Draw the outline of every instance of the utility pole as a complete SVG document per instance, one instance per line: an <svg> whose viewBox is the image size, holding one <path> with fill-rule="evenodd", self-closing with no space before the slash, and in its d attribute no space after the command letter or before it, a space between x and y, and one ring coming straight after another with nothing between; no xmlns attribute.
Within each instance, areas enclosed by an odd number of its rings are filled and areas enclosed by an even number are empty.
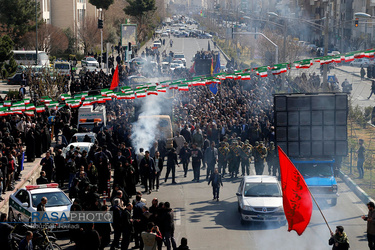
<svg viewBox="0 0 375 250"><path fill-rule="evenodd" d="M37 0L35 0L35 12L36 28L36 50L35 65L38 65L38 14L37 9L38 3L37 5Z"/></svg>
<svg viewBox="0 0 375 250"><path fill-rule="evenodd" d="M101 69L103 69L103 61L104 63L103 56L103 12L102 8L99 9L100 13L100 20L102 21L98 21L102 24L100 25L99 26L101 37L101 56L100 54L101 62Z"/></svg>

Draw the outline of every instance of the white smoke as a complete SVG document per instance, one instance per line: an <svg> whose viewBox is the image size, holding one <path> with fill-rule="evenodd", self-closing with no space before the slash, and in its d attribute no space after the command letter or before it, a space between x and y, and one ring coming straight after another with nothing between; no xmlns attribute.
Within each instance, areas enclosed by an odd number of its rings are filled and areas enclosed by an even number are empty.
<svg viewBox="0 0 375 250"><path fill-rule="evenodd" d="M143 148L145 151L150 149L158 137L159 135L158 127L159 119L157 115L161 115L163 110L168 110L167 103L163 97L159 95L150 95L142 99L142 103L141 110L139 117L145 116L147 117L139 119L133 125L131 139L136 152L139 152L139 148ZM160 93L163 95L164 93Z"/></svg>

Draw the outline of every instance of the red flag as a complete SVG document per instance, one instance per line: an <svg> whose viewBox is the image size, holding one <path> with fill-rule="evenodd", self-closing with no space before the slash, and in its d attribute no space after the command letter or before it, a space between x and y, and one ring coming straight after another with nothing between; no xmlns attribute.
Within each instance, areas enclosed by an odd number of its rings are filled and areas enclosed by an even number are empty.
<svg viewBox="0 0 375 250"><path fill-rule="evenodd" d="M189 73L195 74L196 73L195 70L195 62L194 62L189 71Z"/></svg>
<svg viewBox="0 0 375 250"><path fill-rule="evenodd" d="M117 65L113 76L111 84L110 89L111 90L115 89L118 85L119 83L118 66L119 65Z"/></svg>
<svg viewBox="0 0 375 250"><path fill-rule="evenodd" d="M288 231L295 230L300 236L304 231L309 223L311 218L313 206L312 205L312 198L304 179L300 173L280 147L278 146L280 169L281 179L281 183L283 195L283 206L285 215L288 222Z"/></svg>

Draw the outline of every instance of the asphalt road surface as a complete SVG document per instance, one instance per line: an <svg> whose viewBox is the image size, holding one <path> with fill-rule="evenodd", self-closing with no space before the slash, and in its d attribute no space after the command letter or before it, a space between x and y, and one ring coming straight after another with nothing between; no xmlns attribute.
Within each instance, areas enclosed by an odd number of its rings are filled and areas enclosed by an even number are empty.
<svg viewBox="0 0 375 250"><path fill-rule="evenodd" d="M212 189L204 179L205 170L201 170L201 183L192 182L193 176L192 169L190 164L188 175L184 179L182 166L176 170L176 185L171 184L171 178L165 183L163 182L165 171L161 174L162 183L159 191L143 195L149 205L155 196L162 202L169 201L175 212L175 238L178 243L182 237L187 237L190 249L249 249L256 250L279 249L284 250L297 249L301 250L332 249L328 244L330 234L322 216L315 205L310 223L305 232L300 237L293 231L288 233L287 226L281 226L276 223L248 223L242 226L237 208L237 199L235 194L238 188L241 178L234 179L224 178L223 186L220 190L220 202L212 200ZM349 238L351 249L367 249L366 224L359 216L367 214L367 208L350 190L342 181L338 179L339 196L337 206L331 206L326 200L317 200L330 227L334 232L337 225L343 225ZM74 249L66 236L57 241L64 249ZM251 175L255 174L254 166L251 164ZM144 191L139 185L136 190ZM132 242L130 247L135 246ZM266 168L264 174L267 174Z"/></svg>

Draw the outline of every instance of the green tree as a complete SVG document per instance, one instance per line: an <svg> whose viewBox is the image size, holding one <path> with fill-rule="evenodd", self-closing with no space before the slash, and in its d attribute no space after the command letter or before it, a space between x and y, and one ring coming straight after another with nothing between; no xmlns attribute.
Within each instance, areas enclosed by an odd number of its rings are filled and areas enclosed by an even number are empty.
<svg viewBox="0 0 375 250"><path fill-rule="evenodd" d="M13 53L12 52L13 47L14 43L13 42L9 36L6 35L0 38L0 63L2 63L7 60L9 60Z"/></svg>
<svg viewBox="0 0 375 250"><path fill-rule="evenodd" d="M35 29L35 1L25 0L0 0L0 21L1 25L5 32L9 35L16 45L20 42L24 34L31 30ZM39 17L40 10L38 5L37 13Z"/></svg>
<svg viewBox="0 0 375 250"><path fill-rule="evenodd" d="M9 36L6 35L0 38L0 68L3 78L5 78L16 69L17 65L14 60L12 51L14 43L13 42ZM8 60L10 60L9 61L8 65L4 62Z"/></svg>
<svg viewBox="0 0 375 250"><path fill-rule="evenodd" d="M107 10L108 10L109 6L113 4L114 0L89 0L89 3L95 6L99 9L100 8Z"/></svg>
<svg viewBox="0 0 375 250"><path fill-rule="evenodd" d="M147 30L149 29L151 22L151 18L148 17L156 11L155 0L126 0L129 4L128 6L124 8L124 12L128 15L133 17L135 20L138 26L138 35L137 33L138 40L143 40L143 39L147 34Z"/></svg>

